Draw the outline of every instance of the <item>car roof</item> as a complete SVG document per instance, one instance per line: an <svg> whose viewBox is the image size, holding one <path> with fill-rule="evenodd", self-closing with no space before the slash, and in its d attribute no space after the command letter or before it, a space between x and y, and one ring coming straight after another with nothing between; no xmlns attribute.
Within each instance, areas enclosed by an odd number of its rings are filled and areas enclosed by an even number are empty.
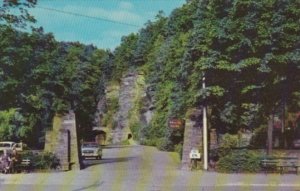
<svg viewBox="0 0 300 191"><path fill-rule="evenodd" d="M7 143L11 144L15 144L15 142L9 141L4 141L0 142L0 144L3 143L7 144Z"/></svg>

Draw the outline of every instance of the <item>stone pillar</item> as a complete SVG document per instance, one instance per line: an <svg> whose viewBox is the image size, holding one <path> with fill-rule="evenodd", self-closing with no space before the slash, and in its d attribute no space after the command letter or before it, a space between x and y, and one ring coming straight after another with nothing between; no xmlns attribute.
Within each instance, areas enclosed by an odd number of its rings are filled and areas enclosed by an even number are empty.
<svg viewBox="0 0 300 191"><path fill-rule="evenodd" d="M212 149L216 149L218 147L218 143L216 129L211 129L210 134L210 144L209 148Z"/></svg>
<svg viewBox="0 0 300 191"><path fill-rule="evenodd" d="M186 121L184 133L183 153L182 154L181 169L183 170L187 170L189 169L190 161L189 154L192 149L192 148L196 148L200 150L201 155L203 155L202 150L203 150L202 145L203 147L202 140L203 136L202 135L202 125L203 127L202 118L202 110L200 109L192 109L187 112L186 117ZM200 165L199 163L198 166Z"/></svg>
<svg viewBox="0 0 300 191"><path fill-rule="evenodd" d="M62 129L67 130L69 133L70 144L69 147L69 155L70 168L73 169L80 169L80 151L78 145L78 141L76 125L75 114L73 111L71 111L63 117Z"/></svg>
<svg viewBox="0 0 300 191"><path fill-rule="evenodd" d="M70 112L64 115L64 116L56 114L53 120L53 128L51 131L47 131L45 137L45 145L44 152L51 152L55 154L59 158L62 170L81 169L80 153L78 145L78 142L76 126L75 115L73 111Z"/></svg>

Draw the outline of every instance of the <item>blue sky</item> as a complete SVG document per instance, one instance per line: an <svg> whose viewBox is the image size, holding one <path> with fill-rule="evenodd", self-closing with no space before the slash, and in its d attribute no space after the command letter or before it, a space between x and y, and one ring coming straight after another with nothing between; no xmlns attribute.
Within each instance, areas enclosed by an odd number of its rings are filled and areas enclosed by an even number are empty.
<svg viewBox="0 0 300 191"><path fill-rule="evenodd" d="M52 32L57 40L62 41L78 41L87 44L93 44L100 48L108 49L113 49L120 44L121 37L132 32L137 32L149 20L153 20L159 10L163 10L168 16L174 8L181 7L185 2L185 0L39 0L36 8L28 10L38 20L37 25L43 27L46 32ZM103 21L94 19L56 12L55 10L59 10L69 12L110 20L117 23ZM140 27L129 26L120 24L118 22L132 24ZM54 10L47 10L49 9L56 9Z"/></svg>

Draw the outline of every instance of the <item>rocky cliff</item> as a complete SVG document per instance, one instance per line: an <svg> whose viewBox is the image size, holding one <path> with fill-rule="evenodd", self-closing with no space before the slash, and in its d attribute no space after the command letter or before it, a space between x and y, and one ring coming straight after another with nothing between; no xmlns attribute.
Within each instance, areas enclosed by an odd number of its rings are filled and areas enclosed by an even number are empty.
<svg viewBox="0 0 300 191"><path fill-rule="evenodd" d="M107 143L119 143L128 139L128 138L133 136L133 139L138 140L142 136L140 133L140 128L149 124L151 120L154 107L153 106L153 101L149 93L151 89L147 85L145 82L144 75L141 73L135 72L131 72L124 75L121 79L120 83L111 83L107 85L106 90L106 95L99 101L98 106L98 111L95 120L96 126L107 133Z"/></svg>

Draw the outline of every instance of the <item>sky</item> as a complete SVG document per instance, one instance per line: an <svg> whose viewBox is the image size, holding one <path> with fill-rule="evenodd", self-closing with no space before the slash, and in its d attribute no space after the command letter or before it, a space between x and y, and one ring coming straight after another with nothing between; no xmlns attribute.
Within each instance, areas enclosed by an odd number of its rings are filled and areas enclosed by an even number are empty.
<svg viewBox="0 0 300 191"><path fill-rule="evenodd" d="M52 32L58 41L78 41L85 44L93 44L99 48L108 49L113 49L120 44L121 38L122 36L127 35L133 32L138 32L148 20L154 20L159 10L163 10L167 17L174 9L182 6L185 2L185 0L39 0L37 6L29 11L37 20L37 26L42 26L45 32ZM74 16L72 13L78 14Z"/></svg>

